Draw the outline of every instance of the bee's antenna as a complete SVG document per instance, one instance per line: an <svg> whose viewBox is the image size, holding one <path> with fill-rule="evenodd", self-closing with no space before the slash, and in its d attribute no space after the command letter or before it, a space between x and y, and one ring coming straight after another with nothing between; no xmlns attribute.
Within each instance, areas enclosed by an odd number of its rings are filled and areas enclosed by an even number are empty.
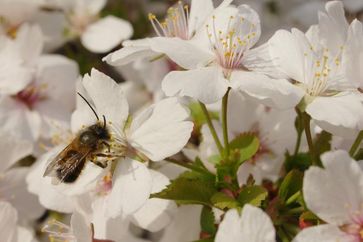
<svg viewBox="0 0 363 242"><path fill-rule="evenodd" d="M101 115L103 116L104 126L105 129L106 127L106 120L105 115Z"/></svg>
<svg viewBox="0 0 363 242"><path fill-rule="evenodd" d="M86 103L91 109L95 115L98 121L99 121L99 118L95 110L94 109L84 96L78 92L77 93Z"/></svg>

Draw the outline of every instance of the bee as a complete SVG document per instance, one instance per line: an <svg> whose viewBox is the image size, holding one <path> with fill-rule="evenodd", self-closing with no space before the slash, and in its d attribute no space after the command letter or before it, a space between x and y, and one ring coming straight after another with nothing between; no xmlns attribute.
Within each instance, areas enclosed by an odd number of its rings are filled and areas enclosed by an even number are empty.
<svg viewBox="0 0 363 242"><path fill-rule="evenodd" d="M101 122L95 110L85 97L78 93L79 96L84 100L94 113L97 119L97 123L87 127L81 130L68 146L67 146L49 163L44 173L43 177L48 176L58 177L59 182L68 183L72 183L76 181L85 166L87 161L91 161L103 168L107 167L107 162L113 156L110 152L110 147L111 136L106 124L106 119L103 114L103 122ZM108 149L108 153L103 152L106 147ZM103 158L103 162L98 160L99 157Z"/></svg>

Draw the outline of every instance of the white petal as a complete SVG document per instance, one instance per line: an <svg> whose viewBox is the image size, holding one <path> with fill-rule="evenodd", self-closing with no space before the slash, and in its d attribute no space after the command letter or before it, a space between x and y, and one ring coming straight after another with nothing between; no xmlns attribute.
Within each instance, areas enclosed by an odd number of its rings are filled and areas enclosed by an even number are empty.
<svg viewBox="0 0 363 242"><path fill-rule="evenodd" d="M349 11L347 12L351 12L355 13L360 11L361 9L362 11L363 6L363 2L354 0L343 0L345 8Z"/></svg>
<svg viewBox="0 0 363 242"><path fill-rule="evenodd" d="M123 128L123 125L126 120L128 116L128 104L125 96L123 92L122 87L117 84L113 79L95 69L92 69L91 76L87 75L83 78L83 85L94 104L98 113L99 118L102 119L102 115L105 115L106 120L116 124Z"/></svg>
<svg viewBox="0 0 363 242"><path fill-rule="evenodd" d="M11 169L4 174L0 182L0 193L2 194L2 198L9 202L16 208L18 212L20 217L28 219L36 219L40 217L44 211L44 208L39 204L38 197L32 194L27 191L27 185L25 179L27 174L30 168L22 167Z"/></svg>
<svg viewBox="0 0 363 242"><path fill-rule="evenodd" d="M21 139L19 139L13 136L9 133L1 132L0 137L0 153L2 157L1 158L0 173L4 172L7 169L11 167L14 163L28 155L31 154L32 148L32 143L28 141Z"/></svg>
<svg viewBox="0 0 363 242"><path fill-rule="evenodd" d="M18 226L17 229L17 242L36 242L35 237L31 228L29 228Z"/></svg>
<svg viewBox="0 0 363 242"><path fill-rule="evenodd" d="M82 215L76 212L72 215L70 223L73 235L76 237L77 242L87 242L92 241L92 236L90 224L88 224L82 216Z"/></svg>
<svg viewBox="0 0 363 242"><path fill-rule="evenodd" d="M112 191L108 198L108 208L107 213L110 217L114 218L122 215L122 216L131 214L144 205L148 198L151 192L152 184L152 178L150 173L148 169L145 165L140 162L128 158L124 160L119 160L113 176L113 184Z"/></svg>
<svg viewBox="0 0 363 242"><path fill-rule="evenodd" d="M200 224L199 222L201 210L201 206L195 205L183 205L178 208L178 212L175 217L172 223L166 228L164 233L159 242L181 242L198 240L200 232Z"/></svg>
<svg viewBox="0 0 363 242"><path fill-rule="evenodd" d="M348 28L348 23L345 16L343 3L339 1L331 1L326 3L326 9L327 13L319 12L319 32L321 39L330 51L338 50L344 44L346 40L346 36Z"/></svg>
<svg viewBox="0 0 363 242"><path fill-rule="evenodd" d="M177 98L168 98L159 102L147 109L135 118L130 128L128 139L131 145L135 148L140 151L153 161L158 161L175 154L181 150L185 145L190 137L193 127L193 123L189 121L185 121L189 116L188 110L180 104Z"/></svg>
<svg viewBox="0 0 363 242"><path fill-rule="evenodd" d="M28 64L33 64L40 55L43 49L43 36L40 27L36 25L32 26L25 24L20 28L17 34L17 36L15 40L20 52L22 55L24 61ZM31 48L28 47L31 46Z"/></svg>
<svg viewBox="0 0 363 242"><path fill-rule="evenodd" d="M0 219L1 217L0 224L0 230L1 240L5 242L13 242L13 241L16 237L15 232L16 234L16 225L18 217L16 209L11 206L11 204L6 202L0 201Z"/></svg>
<svg viewBox="0 0 363 242"><path fill-rule="evenodd" d="M274 60L276 66L285 74L289 77L297 81L302 82L304 81L304 57L303 50L297 37L291 33L285 30L278 30L274 35L268 42L269 46L269 50L272 60Z"/></svg>
<svg viewBox="0 0 363 242"><path fill-rule="evenodd" d="M214 103L222 99L228 88L228 83L225 79L222 72L219 68L213 67L206 67L204 68L187 71L174 71L169 73L164 79L162 83L162 89L167 96L186 96L194 98L206 104Z"/></svg>
<svg viewBox="0 0 363 242"><path fill-rule="evenodd" d="M196 31L200 28L202 28L207 18L211 14L214 9L212 0L192 0L191 3L189 18L188 26L189 32L189 36L190 36Z"/></svg>
<svg viewBox="0 0 363 242"><path fill-rule="evenodd" d="M154 232L159 231L171 222L173 214L176 209L176 204L172 201L163 199L151 198L135 213L132 216L134 223L140 227L149 231ZM164 189L170 183L167 177L160 173L155 171L151 170L151 174L153 179L152 193L157 193Z"/></svg>
<svg viewBox="0 0 363 242"><path fill-rule="evenodd" d="M363 194L362 190L363 184L363 174L358 164L350 158L347 152L339 150L340 151L328 152L321 156L325 169L310 167L305 173L303 187L304 198L309 209L325 221L331 224L338 225L342 225L351 222L351 216L356 211L360 211L361 205L363 201Z"/></svg>
<svg viewBox="0 0 363 242"><path fill-rule="evenodd" d="M108 16L101 19L87 27L86 31L81 35L81 41L84 46L89 50L95 53L104 53L109 51L117 46L123 40L127 39L131 37L133 33L132 27L130 23L122 19L112 16Z"/></svg>
<svg viewBox="0 0 363 242"><path fill-rule="evenodd" d="M150 44L148 38L144 39L134 40L127 41L124 41L123 44L124 47L107 55L107 56L103 58L103 61L105 61L109 64L114 66L118 66L125 65L138 60L148 58L152 59L152 56L156 56L161 54L157 53L151 50Z"/></svg>
<svg viewBox="0 0 363 242"><path fill-rule="evenodd" d="M318 97L314 99L312 103L307 106L306 111L319 126L329 132L335 134L340 135L345 133L339 130L341 129L347 129L360 130L362 126L363 116L363 106L361 100L361 98L354 94L346 93L342 93L337 95L329 97Z"/></svg>
<svg viewBox="0 0 363 242"><path fill-rule="evenodd" d="M167 55L170 59L180 66L185 69L193 69L198 67L207 65L210 61L214 59L214 54L206 49L200 48L190 42L176 38L160 37L157 37L149 39L151 47L153 51L163 53Z"/></svg>
<svg viewBox="0 0 363 242"><path fill-rule="evenodd" d="M302 90L284 79L273 79L261 74L251 72L239 71L234 71L231 77L231 81L233 86L246 94L251 97L265 105L275 108L286 109L295 107L300 101L304 94Z"/></svg>
<svg viewBox="0 0 363 242"><path fill-rule="evenodd" d="M223 220L219 226L216 236L216 242L242 241L257 242L275 242L275 230L273 226L272 222L268 215L258 208L250 205L245 205L242 211L242 216L240 217L237 210L233 209L228 211L225 215Z"/></svg>
<svg viewBox="0 0 363 242"><path fill-rule="evenodd" d="M299 233L297 235L293 240L293 242L338 242L336 241L343 242L353 242L352 237L350 237L346 234L342 232L339 228L333 225L325 224L327 225L322 225L311 227L304 229Z"/></svg>

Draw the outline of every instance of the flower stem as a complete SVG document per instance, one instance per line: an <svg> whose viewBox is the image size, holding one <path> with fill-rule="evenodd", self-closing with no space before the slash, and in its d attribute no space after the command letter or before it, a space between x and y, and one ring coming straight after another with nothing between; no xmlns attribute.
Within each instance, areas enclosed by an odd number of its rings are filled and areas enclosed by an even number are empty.
<svg viewBox="0 0 363 242"><path fill-rule="evenodd" d="M297 139L294 152L294 156L296 156L298 153L300 148L302 136L302 134L304 130L303 120L303 116L301 112L298 108L296 108L297 116L298 114L297 119L296 127L297 129Z"/></svg>
<svg viewBox="0 0 363 242"><path fill-rule="evenodd" d="M222 155L223 153L223 147L219 139L215 129L212 122L211 118L207 109L204 103L200 102L199 103L206 119L207 123L208 126L212 135L216 145L218 149L220 154Z"/></svg>
<svg viewBox="0 0 363 242"><path fill-rule="evenodd" d="M224 144L225 156L228 157L229 157L230 151L229 146L228 129L227 116L228 102L228 98L230 90L230 88L228 88L228 89L222 100L222 124L223 132Z"/></svg>
<svg viewBox="0 0 363 242"><path fill-rule="evenodd" d="M316 155L313 143L310 127L310 122L311 118L307 113L303 113L303 117L305 132L309 148L310 153L312 160L312 164L317 166L318 164Z"/></svg>
<svg viewBox="0 0 363 242"><path fill-rule="evenodd" d="M349 153L351 157L353 157L360 145L362 140L363 140L363 130L361 131L360 131L355 140L353 144L350 149Z"/></svg>
<svg viewBox="0 0 363 242"><path fill-rule="evenodd" d="M186 162L180 161L175 159L169 158L165 158L167 159L163 159L166 161L185 168L201 173L206 173L207 171L201 168L199 168L190 164Z"/></svg>

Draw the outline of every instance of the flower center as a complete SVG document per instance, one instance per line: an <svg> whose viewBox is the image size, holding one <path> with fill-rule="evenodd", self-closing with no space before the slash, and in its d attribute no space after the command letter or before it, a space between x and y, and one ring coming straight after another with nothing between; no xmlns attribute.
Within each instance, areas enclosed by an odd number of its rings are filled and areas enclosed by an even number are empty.
<svg viewBox="0 0 363 242"><path fill-rule="evenodd" d="M99 196L105 196L107 195L111 192L112 188L112 176L110 171L106 176L104 176L102 180L98 181L95 192Z"/></svg>
<svg viewBox="0 0 363 242"><path fill-rule="evenodd" d="M241 16L230 16L228 22L227 27L224 31L216 28L216 17L212 15L212 27L208 24L206 25L208 37L209 37L211 47L215 53L217 62L220 65L229 72L229 70L244 68L242 64L243 56L244 52L252 47L256 42L257 34L256 29L256 25L246 20Z"/></svg>
<svg viewBox="0 0 363 242"><path fill-rule="evenodd" d="M339 76L334 77L336 70L340 67L341 61L341 53L340 51L336 57L331 56L328 49L325 49L317 53L313 51L311 52L313 60L312 62L310 80L306 86L306 90L307 94L314 97L319 96L329 96L337 94L337 90L329 90L340 78ZM305 59L306 59L305 63L310 63L306 60L311 57L309 57L308 53L304 53ZM341 46L341 51L343 48ZM313 50L313 47L310 48Z"/></svg>
<svg viewBox="0 0 363 242"><path fill-rule="evenodd" d="M96 15L82 14L71 14L68 16L68 20L71 24L71 26L70 33L76 35L76 36L80 35L85 31L87 27L98 19L98 16Z"/></svg>
<svg viewBox="0 0 363 242"><path fill-rule="evenodd" d="M189 33L188 23L189 17L189 9L188 5L184 5L180 0L175 6L169 8L167 12L167 16L165 17L164 21L160 22L154 14L149 13L149 19L155 31L158 36L169 37L177 37L181 39L186 40L190 39L194 35Z"/></svg>
<svg viewBox="0 0 363 242"><path fill-rule="evenodd" d="M359 212L359 214L352 217L352 223L350 224L345 225L341 226L341 230L348 234L349 235L353 236L357 242L363 242L363 217Z"/></svg>
<svg viewBox="0 0 363 242"><path fill-rule="evenodd" d="M33 109L36 103L43 100L47 99L47 97L43 91L47 89L47 85L48 84L44 83L40 85L36 85L31 83L23 90L19 92L14 96L13 97L18 101L26 105L29 109Z"/></svg>

